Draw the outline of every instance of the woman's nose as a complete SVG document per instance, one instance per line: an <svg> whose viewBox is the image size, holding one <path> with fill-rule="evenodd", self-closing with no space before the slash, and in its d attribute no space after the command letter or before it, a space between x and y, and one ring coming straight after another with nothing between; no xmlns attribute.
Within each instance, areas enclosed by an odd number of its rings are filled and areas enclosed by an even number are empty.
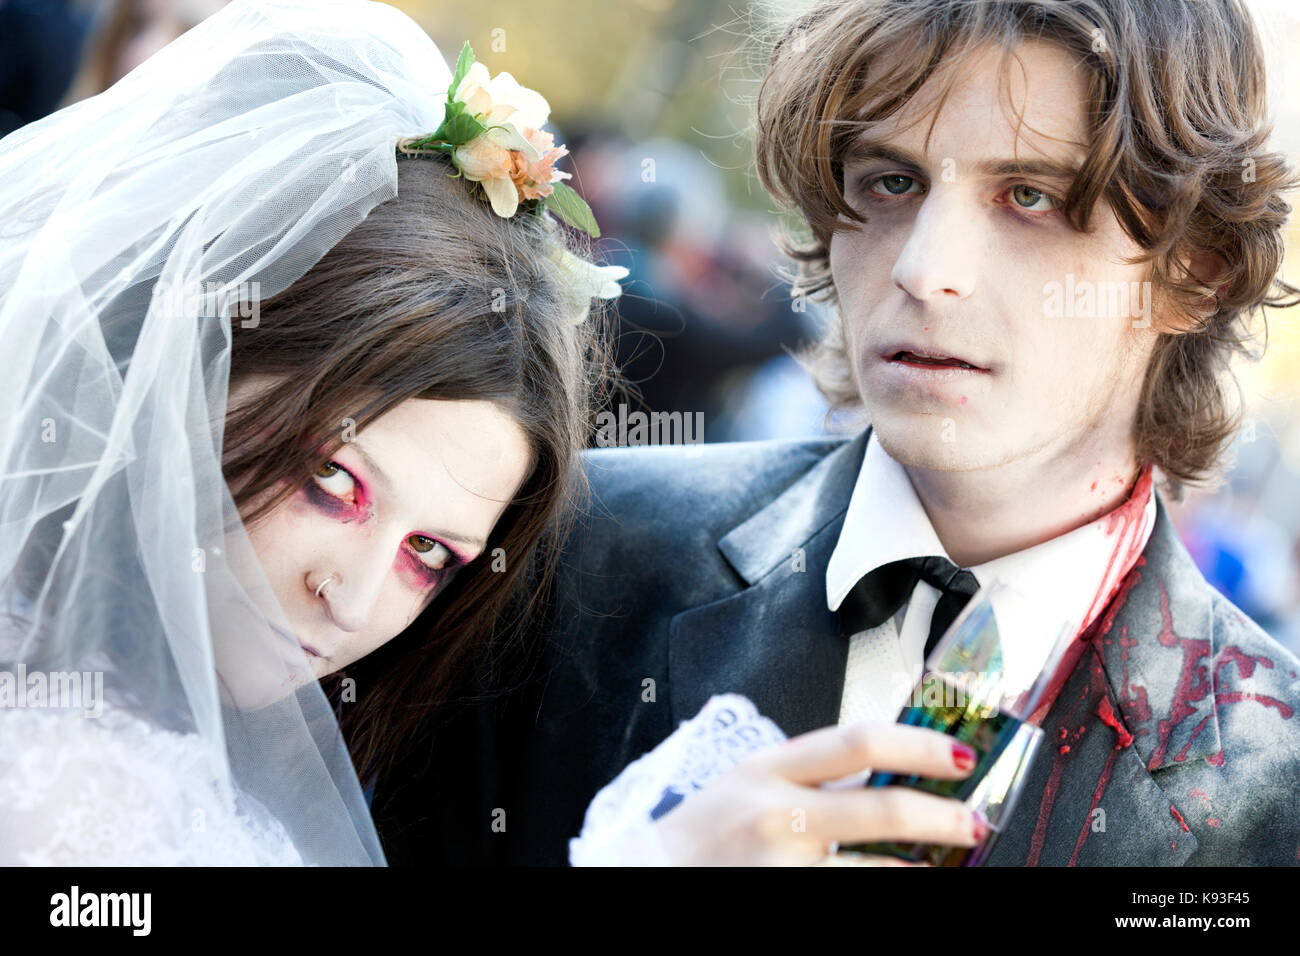
<svg viewBox="0 0 1300 956"><path fill-rule="evenodd" d="M371 546L360 550L350 550L334 564L333 570L324 573L333 575L333 580L318 589L330 617L341 630L352 632L361 631L367 627L372 617L385 580L392 566L393 549L378 542Z"/></svg>

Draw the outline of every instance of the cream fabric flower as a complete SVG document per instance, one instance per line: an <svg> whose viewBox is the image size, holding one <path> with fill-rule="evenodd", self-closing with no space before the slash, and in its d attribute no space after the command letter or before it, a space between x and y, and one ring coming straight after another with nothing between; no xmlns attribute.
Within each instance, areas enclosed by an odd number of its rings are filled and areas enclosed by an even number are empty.
<svg viewBox="0 0 1300 956"><path fill-rule="evenodd" d="M506 71L491 77L485 65L475 61L460 82L454 99L464 104L467 111L487 128L485 132L455 149L454 160L468 180L481 182L495 213L506 218L515 214L521 199L539 197L524 194L523 184L537 192L530 173L545 171L549 175L556 156L547 163L546 158L552 150L543 151L532 141L549 117L550 105L539 93L522 86ZM521 154L522 162L512 156L512 152Z"/></svg>
<svg viewBox="0 0 1300 956"><path fill-rule="evenodd" d="M600 266L575 255L562 247L557 247L557 258L572 278L576 295L584 304L573 317L573 324L580 325L588 318L591 298L610 299L620 297L622 290L620 281L628 276L629 270L621 266Z"/></svg>
<svg viewBox="0 0 1300 956"><path fill-rule="evenodd" d="M490 78L487 66L475 61L470 67L457 89L455 100L464 103L467 111L492 131L493 126L509 128L511 141L525 145L509 145L510 149L518 149L526 153L531 162L541 155L523 135L526 129L540 129L549 119L550 107L545 98L535 91L522 86L507 71Z"/></svg>
<svg viewBox="0 0 1300 956"><path fill-rule="evenodd" d="M517 211L519 200L518 190L513 179L514 163L511 150L494 141L491 130L456 148L453 154L455 164L467 179L481 183L496 214L508 218Z"/></svg>
<svg viewBox="0 0 1300 956"><path fill-rule="evenodd" d="M495 214L505 219L514 216L522 203L537 203L538 213L548 213L568 226L598 238L601 233L589 206L579 193L563 182L572 174L556 169L557 162L569 153L566 147L555 143L554 134L541 129L549 119L550 105L542 95L519 84L508 71L492 76L486 66L476 61L470 44L466 41L459 56L443 121L432 134L404 138L396 146L405 155L445 153L465 180L481 184ZM595 286L610 298L610 280L604 279Z"/></svg>

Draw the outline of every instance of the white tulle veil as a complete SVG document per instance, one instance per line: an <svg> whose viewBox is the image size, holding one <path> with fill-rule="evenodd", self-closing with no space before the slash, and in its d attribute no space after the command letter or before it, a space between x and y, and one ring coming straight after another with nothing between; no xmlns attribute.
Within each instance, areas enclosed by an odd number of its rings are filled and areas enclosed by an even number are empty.
<svg viewBox="0 0 1300 956"><path fill-rule="evenodd" d="M438 128L451 72L439 50L407 16L390 6L358 0L236 0L102 93L16 131L0 143L0 523L0 594L8 611L0 668L53 672L103 671L105 688L160 727L198 736L223 798L251 813L269 813L285 827L305 863L374 865L384 858L337 724L255 560L222 474L221 449L233 324L253 322L250 305L287 289L376 206L397 195L396 141Z"/></svg>

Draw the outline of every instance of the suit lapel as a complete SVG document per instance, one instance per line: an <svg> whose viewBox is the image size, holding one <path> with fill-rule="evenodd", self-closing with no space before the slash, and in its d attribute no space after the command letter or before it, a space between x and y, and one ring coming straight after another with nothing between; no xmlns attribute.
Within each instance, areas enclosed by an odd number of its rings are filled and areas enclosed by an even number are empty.
<svg viewBox="0 0 1300 956"><path fill-rule="evenodd" d="M1090 646L1042 722L1047 738L1031 769L1028 784L1011 822L991 856L989 865L1181 865L1197 849L1197 840L1159 783L1159 770L1188 761L1214 758L1222 752L1208 664L1214 657L1211 595L1157 495L1157 520L1145 551L1089 634Z"/></svg>
<svg viewBox="0 0 1300 956"><path fill-rule="evenodd" d="M747 586L743 591L675 615L670 625L669 676L674 725L695 715L712 694L730 692L744 693L791 737L837 721L847 658L847 642L839 635L836 615L826 607L825 570L843 524L844 514L864 456L869 431L838 447L770 503L719 539L718 547Z"/></svg>
<svg viewBox="0 0 1300 956"><path fill-rule="evenodd" d="M1211 595L1157 495L1157 520L1145 551L1085 638L1092 645L1063 687L1043 723L1047 738L1034 761L1024 793L988 864L992 865L1181 865L1197 848L1197 840L1157 780L1159 770L1188 761L1222 756L1209 664L1214 656ZM734 594L678 614L670 621L669 654L670 697L674 725L695 715L712 694L733 691L745 694L790 737L837 722L849 648L826 604L824 576L865 451L869 430L831 453L777 498L720 539L717 546L748 587Z"/></svg>

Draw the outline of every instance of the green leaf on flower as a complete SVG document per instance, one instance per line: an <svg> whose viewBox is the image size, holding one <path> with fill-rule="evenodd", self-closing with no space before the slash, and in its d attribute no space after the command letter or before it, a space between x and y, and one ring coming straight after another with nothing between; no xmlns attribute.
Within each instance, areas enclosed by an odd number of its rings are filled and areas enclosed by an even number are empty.
<svg viewBox="0 0 1300 956"><path fill-rule="evenodd" d="M425 139L431 141L444 141L446 138L446 131L448 120L453 116L463 112L464 105L449 100L444 110L444 117L438 128L432 133L428 135Z"/></svg>
<svg viewBox="0 0 1300 956"><path fill-rule="evenodd" d="M438 150L448 153L484 132L485 126L472 116L467 114L465 104L454 99L460 84L475 61L471 46L467 41L461 50L450 87L442 121L437 130L407 144L405 148L415 150Z"/></svg>
<svg viewBox="0 0 1300 956"><path fill-rule="evenodd" d="M461 109L449 110L438 130L441 138L454 146L463 145L486 131L486 127L473 116L464 111L463 104L454 104Z"/></svg>
<svg viewBox="0 0 1300 956"><path fill-rule="evenodd" d="M467 40L459 54L452 82L448 91L448 101L454 101L459 85L475 61L475 57L470 44Z"/></svg>
<svg viewBox="0 0 1300 956"><path fill-rule="evenodd" d="M570 226L585 231L594 238L600 237L600 231L591 209L575 190L563 183L554 183L553 192L542 201L547 209Z"/></svg>
<svg viewBox="0 0 1300 956"><path fill-rule="evenodd" d="M440 135L441 129L438 133L433 134L417 139L405 144L404 148L410 150L439 150L445 152L451 152L455 147L451 144L442 140Z"/></svg>

